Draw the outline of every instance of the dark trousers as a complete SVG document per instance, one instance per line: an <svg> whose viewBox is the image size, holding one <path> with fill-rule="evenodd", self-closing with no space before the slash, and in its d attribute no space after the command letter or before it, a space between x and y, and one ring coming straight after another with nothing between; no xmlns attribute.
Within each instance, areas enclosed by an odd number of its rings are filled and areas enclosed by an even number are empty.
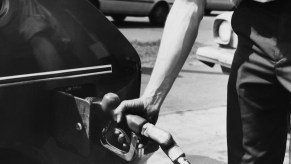
<svg viewBox="0 0 291 164"><path fill-rule="evenodd" d="M291 13L290 2L277 0L279 1L264 4L250 1L246 1L238 7L234 13L232 20L232 24L234 31L238 34L239 40L238 47L235 54L228 84L227 126L228 160L228 164L282 164L284 159L285 153L288 125L288 121L291 99L290 100L291 91Z"/></svg>

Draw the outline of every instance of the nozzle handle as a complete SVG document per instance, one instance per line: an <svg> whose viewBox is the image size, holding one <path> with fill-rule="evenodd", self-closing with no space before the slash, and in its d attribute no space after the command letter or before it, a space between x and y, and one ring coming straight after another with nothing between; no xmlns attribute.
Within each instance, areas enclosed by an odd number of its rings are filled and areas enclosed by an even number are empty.
<svg viewBox="0 0 291 164"><path fill-rule="evenodd" d="M108 117L113 118L114 113L113 113L116 108L117 108L120 103L120 99L118 95L113 93L108 93L104 95L100 104L101 104L101 108L102 110Z"/></svg>
<svg viewBox="0 0 291 164"><path fill-rule="evenodd" d="M183 161L184 163L188 160L183 160L181 159L185 159L185 155L181 148L178 146L170 133L158 128L152 124L147 122L145 119L139 116L135 115L126 115L126 121L129 128L137 134L144 136L154 141L159 144L161 148L170 159L175 163L179 163Z"/></svg>
<svg viewBox="0 0 291 164"><path fill-rule="evenodd" d="M146 125L147 121L147 120L137 115L128 114L125 116L126 120L125 118L128 127L134 132L139 135L141 135L142 129L145 123Z"/></svg>

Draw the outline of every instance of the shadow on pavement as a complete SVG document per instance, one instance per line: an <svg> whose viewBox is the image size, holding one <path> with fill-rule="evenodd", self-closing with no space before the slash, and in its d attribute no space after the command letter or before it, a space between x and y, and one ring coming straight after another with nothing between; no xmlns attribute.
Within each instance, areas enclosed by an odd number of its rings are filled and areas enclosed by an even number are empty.
<svg viewBox="0 0 291 164"><path fill-rule="evenodd" d="M220 14L216 13L211 13L209 14L203 15L206 16L211 17L215 17Z"/></svg>
<svg viewBox="0 0 291 164"><path fill-rule="evenodd" d="M208 157L195 155L189 155L187 156L186 156L188 160L191 164L226 164L225 162L219 161Z"/></svg>
<svg viewBox="0 0 291 164"><path fill-rule="evenodd" d="M215 75L227 75L221 72L211 72L207 71L193 70L181 70L181 72L188 73L204 74ZM153 68L149 67L142 67L142 74L151 75ZM178 77L183 77L179 75Z"/></svg>
<svg viewBox="0 0 291 164"><path fill-rule="evenodd" d="M142 67L141 70L142 70L142 74L151 75L151 74L153 70L153 68L151 67ZM178 78L183 77L180 75L178 75Z"/></svg>
<svg viewBox="0 0 291 164"><path fill-rule="evenodd" d="M160 26L156 26L152 25L149 21L147 22L141 22L129 21L125 20L124 22L119 23L112 21L111 22L116 26L119 28L161 28Z"/></svg>
<svg viewBox="0 0 291 164"><path fill-rule="evenodd" d="M122 22L116 22L112 20L111 21L113 24L119 28L163 28L163 26L156 26L150 23L150 22L147 18L147 21L138 21L126 20ZM208 17L214 17L218 15L217 13L211 13L204 16ZM144 18L143 16L142 18Z"/></svg>

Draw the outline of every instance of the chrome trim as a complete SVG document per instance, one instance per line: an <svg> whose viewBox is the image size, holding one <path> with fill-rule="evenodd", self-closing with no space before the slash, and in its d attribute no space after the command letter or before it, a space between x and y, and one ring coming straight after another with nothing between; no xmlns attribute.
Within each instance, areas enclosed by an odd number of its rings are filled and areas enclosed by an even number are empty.
<svg viewBox="0 0 291 164"><path fill-rule="evenodd" d="M55 80L70 79L74 78L91 76L96 75L112 73L112 65L105 65L101 66L86 67L82 68L70 69L55 71L50 71L46 72L36 73L27 74L10 76L0 77L0 87L14 85L31 83L49 81Z"/></svg>

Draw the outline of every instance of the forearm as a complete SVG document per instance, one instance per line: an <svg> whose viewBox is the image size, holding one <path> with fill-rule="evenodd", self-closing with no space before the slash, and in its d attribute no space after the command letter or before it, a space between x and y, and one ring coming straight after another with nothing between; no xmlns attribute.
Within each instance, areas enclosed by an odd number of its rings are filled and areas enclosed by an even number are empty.
<svg viewBox="0 0 291 164"><path fill-rule="evenodd" d="M167 95L175 80L190 52L196 38L198 31L199 24L203 16L204 6L204 0L176 0L169 14L165 27L158 55L154 69L149 83L145 90L143 97L154 97L151 105L155 105L159 108Z"/></svg>
<svg viewBox="0 0 291 164"><path fill-rule="evenodd" d="M47 37L40 34L37 34L30 39L30 43L33 51L33 53L37 61L40 65L40 68L43 70L48 70L61 69L62 65L62 61L59 53L55 46Z"/></svg>

